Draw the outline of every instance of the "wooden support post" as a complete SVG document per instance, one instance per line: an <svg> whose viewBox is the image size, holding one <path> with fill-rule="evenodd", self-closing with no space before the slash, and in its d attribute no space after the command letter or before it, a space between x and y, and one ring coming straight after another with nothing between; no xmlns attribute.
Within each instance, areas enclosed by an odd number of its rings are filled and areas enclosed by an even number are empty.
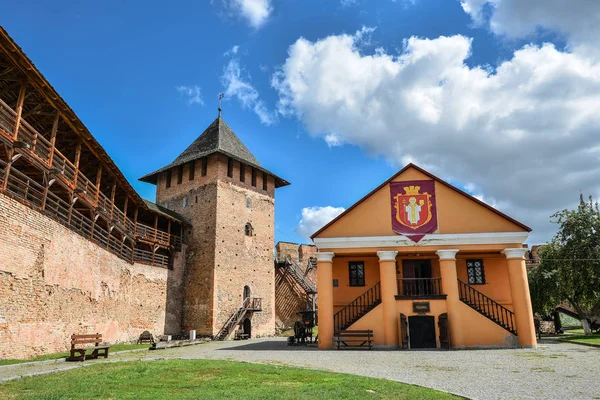
<svg viewBox="0 0 600 400"><path fill-rule="evenodd" d="M74 180L73 185L74 183L74 188L77 188L78 177L79 171L79 166L81 151L81 144L82 146L81 140L78 140L78 143L76 149L75 164L74 162L75 169L75 173Z"/></svg>
<svg viewBox="0 0 600 400"><path fill-rule="evenodd" d="M136 207L134 213L134 236L137 235L137 227L138 211L138 207Z"/></svg>
<svg viewBox="0 0 600 400"><path fill-rule="evenodd" d="M50 145L50 151L48 164L49 168L52 168L55 149L55 145L58 126L60 118L60 114L57 110L56 115L53 124L51 134Z"/></svg>
<svg viewBox="0 0 600 400"><path fill-rule="evenodd" d="M78 199L78 197L74 196L73 193L71 193L70 198L70 203L68 215L68 224L66 225L71 225L72 212L74 204L75 204Z"/></svg>
<svg viewBox="0 0 600 400"><path fill-rule="evenodd" d="M111 220L113 219L114 203L116 191L116 177L112 187L111 194L111 203L110 216Z"/></svg>
<svg viewBox="0 0 600 400"><path fill-rule="evenodd" d="M157 235L158 219L158 215L155 215L154 228L154 242L158 241L157 240Z"/></svg>
<svg viewBox="0 0 600 400"><path fill-rule="evenodd" d="M128 197L125 198L124 211L123 225L126 229L127 212L128 206Z"/></svg>
<svg viewBox="0 0 600 400"><path fill-rule="evenodd" d="M16 112L15 124L13 134L13 140L17 140L19 128L21 123L23 105L25 97L27 84L27 80L24 80L21 85L21 86L17 103Z"/></svg>
<svg viewBox="0 0 600 400"><path fill-rule="evenodd" d="M49 174L44 174L45 181L45 185L41 208L43 210L45 210L49 189L53 184L55 182L55 178L49 179L50 178Z"/></svg>
<svg viewBox="0 0 600 400"><path fill-rule="evenodd" d="M6 191L8 183L9 176L12 165L12 158L14 154L14 149L10 147L7 151L8 159L7 165L6 165L4 173L4 179L2 189L2 191Z"/></svg>
<svg viewBox="0 0 600 400"><path fill-rule="evenodd" d="M95 224L97 219L99 215L96 216L94 211L90 209L90 213L92 221L91 228L90 237L93 241L93 237L95 228Z"/></svg>
<svg viewBox="0 0 600 400"><path fill-rule="evenodd" d="M170 244L171 232L171 221L172 220L168 219L168 226L167 230L168 236L167 235L168 241L169 246Z"/></svg>
<svg viewBox="0 0 600 400"><path fill-rule="evenodd" d="M97 172L96 181L96 187L95 202L97 205L99 198L100 189L102 170L102 164L100 164L100 165Z"/></svg>

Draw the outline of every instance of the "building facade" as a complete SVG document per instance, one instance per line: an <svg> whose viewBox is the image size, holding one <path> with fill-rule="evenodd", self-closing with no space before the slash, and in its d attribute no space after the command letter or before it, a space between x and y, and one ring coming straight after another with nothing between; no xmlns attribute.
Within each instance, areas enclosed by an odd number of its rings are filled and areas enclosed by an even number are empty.
<svg viewBox="0 0 600 400"><path fill-rule="evenodd" d="M410 164L312 236L318 248L318 280L319 348L332 348L335 332L347 330L373 330L375 345L392 348L458 348L536 346L536 340L524 256L527 250L523 244L528 236L529 228L418 167Z"/></svg>

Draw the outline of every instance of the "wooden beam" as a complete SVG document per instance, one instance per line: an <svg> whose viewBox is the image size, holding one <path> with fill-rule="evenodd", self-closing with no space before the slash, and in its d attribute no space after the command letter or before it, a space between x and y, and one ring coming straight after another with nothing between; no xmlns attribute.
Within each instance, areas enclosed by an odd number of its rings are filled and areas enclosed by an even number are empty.
<svg viewBox="0 0 600 400"><path fill-rule="evenodd" d="M78 199L79 198L73 195L75 194L71 193L70 196L70 204L68 214L68 224L70 227L71 222L73 206L74 206Z"/></svg>
<svg viewBox="0 0 600 400"><path fill-rule="evenodd" d="M137 227L138 211L139 211L138 207L135 207L134 216L134 237L137 233Z"/></svg>
<svg viewBox="0 0 600 400"><path fill-rule="evenodd" d="M95 202L97 205L99 197L101 180L102 170L102 164L100 164L97 172L96 181L96 188L97 188L95 196Z"/></svg>
<svg viewBox="0 0 600 400"><path fill-rule="evenodd" d="M78 143L76 149L75 160L74 164L75 168L74 186L76 189L77 185L79 169L79 165L81 152L81 148L82 144L81 140L78 140Z"/></svg>
<svg viewBox="0 0 600 400"><path fill-rule="evenodd" d="M14 149L13 148L9 148L7 152L8 158L8 162L5 168L4 175L4 179L2 187L2 191L6 191L8 183L8 180L10 172L12 165L12 160L11 162L14 153Z"/></svg>
<svg viewBox="0 0 600 400"><path fill-rule="evenodd" d="M17 140L18 132L20 126L23 108L23 103L24 103L27 85L27 81L25 78L22 82L17 103L15 123L13 133L13 140Z"/></svg>
<svg viewBox="0 0 600 400"><path fill-rule="evenodd" d="M49 163L48 161L49 168L52 168L55 149L55 145L58 126L60 118L60 114L57 110L55 117L52 128L51 135L50 143L51 147L50 146Z"/></svg>
<svg viewBox="0 0 600 400"><path fill-rule="evenodd" d="M128 206L128 202L129 198L128 196L125 198L124 211L123 225L126 229L127 212Z"/></svg>
<svg viewBox="0 0 600 400"><path fill-rule="evenodd" d="M95 228L95 225L97 218L95 217L94 212L93 210L90 210L90 213L92 221L90 235L90 239L94 240L93 239L94 232Z"/></svg>
<svg viewBox="0 0 600 400"><path fill-rule="evenodd" d="M41 206L41 210L45 210L46 202L49 189L55 181L55 179L49 179L49 174L45 173L44 174L44 182L45 184L44 189Z"/></svg>
<svg viewBox="0 0 600 400"><path fill-rule="evenodd" d="M111 191L111 199L110 197L111 203L110 216L111 220L113 219L114 203L116 191L116 180L115 178Z"/></svg>
<svg viewBox="0 0 600 400"><path fill-rule="evenodd" d="M156 243L157 237L157 233L158 219L158 215L159 214L155 215L154 228L154 240Z"/></svg>

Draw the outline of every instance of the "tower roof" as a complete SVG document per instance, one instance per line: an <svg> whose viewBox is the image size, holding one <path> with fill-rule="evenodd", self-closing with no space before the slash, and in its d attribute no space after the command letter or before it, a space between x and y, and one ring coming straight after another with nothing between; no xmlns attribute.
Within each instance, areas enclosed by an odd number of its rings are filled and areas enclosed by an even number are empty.
<svg viewBox="0 0 600 400"><path fill-rule="evenodd" d="M262 167L258 161L220 116L170 164L138 179L144 182L156 184L158 176L160 173L188 162L202 158L214 153L221 153L238 161L253 167L274 177L275 179L275 187L279 187L289 185L288 182Z"/></svg>

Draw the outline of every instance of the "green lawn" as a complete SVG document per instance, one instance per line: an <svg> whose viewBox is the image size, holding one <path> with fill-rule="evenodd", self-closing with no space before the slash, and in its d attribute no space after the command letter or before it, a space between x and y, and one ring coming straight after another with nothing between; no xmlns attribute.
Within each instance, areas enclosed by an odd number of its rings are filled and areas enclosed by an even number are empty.
<svg viewBox="0 0 600 400"><path fill-rule="evenodd" d="M170 361L142 361L122 363L103 363L89 367L41 376L25 378L0 384L0 399L163 399L275 399L279 400L307 398L312 399L430 399L458 398L448 394L432 390L385 380L281 366L260 365L227 361L199 360L174 360Z"/></svg>
<svg viewBox="0 0 600 400"><path fill-rule="evenodd" d="M70 352L63 352L61 353L55 353L43 355L27 359L0 359L0 366L3 365L15 364L28 362L49 360L53 360L68 357ZM151 346L148 344L115 344L110 347L109 353L119 351L137 349L144 348L148 348Z"/></svg>
<svg viewBox="0 0 600 400"><path fill-rule="evenodd" d="M600 346L600 334L586 335L579 335L576 334L572 335L566 335L561 337L560 340L563 341L571 342L575 343L592 344Z"/></svg>

